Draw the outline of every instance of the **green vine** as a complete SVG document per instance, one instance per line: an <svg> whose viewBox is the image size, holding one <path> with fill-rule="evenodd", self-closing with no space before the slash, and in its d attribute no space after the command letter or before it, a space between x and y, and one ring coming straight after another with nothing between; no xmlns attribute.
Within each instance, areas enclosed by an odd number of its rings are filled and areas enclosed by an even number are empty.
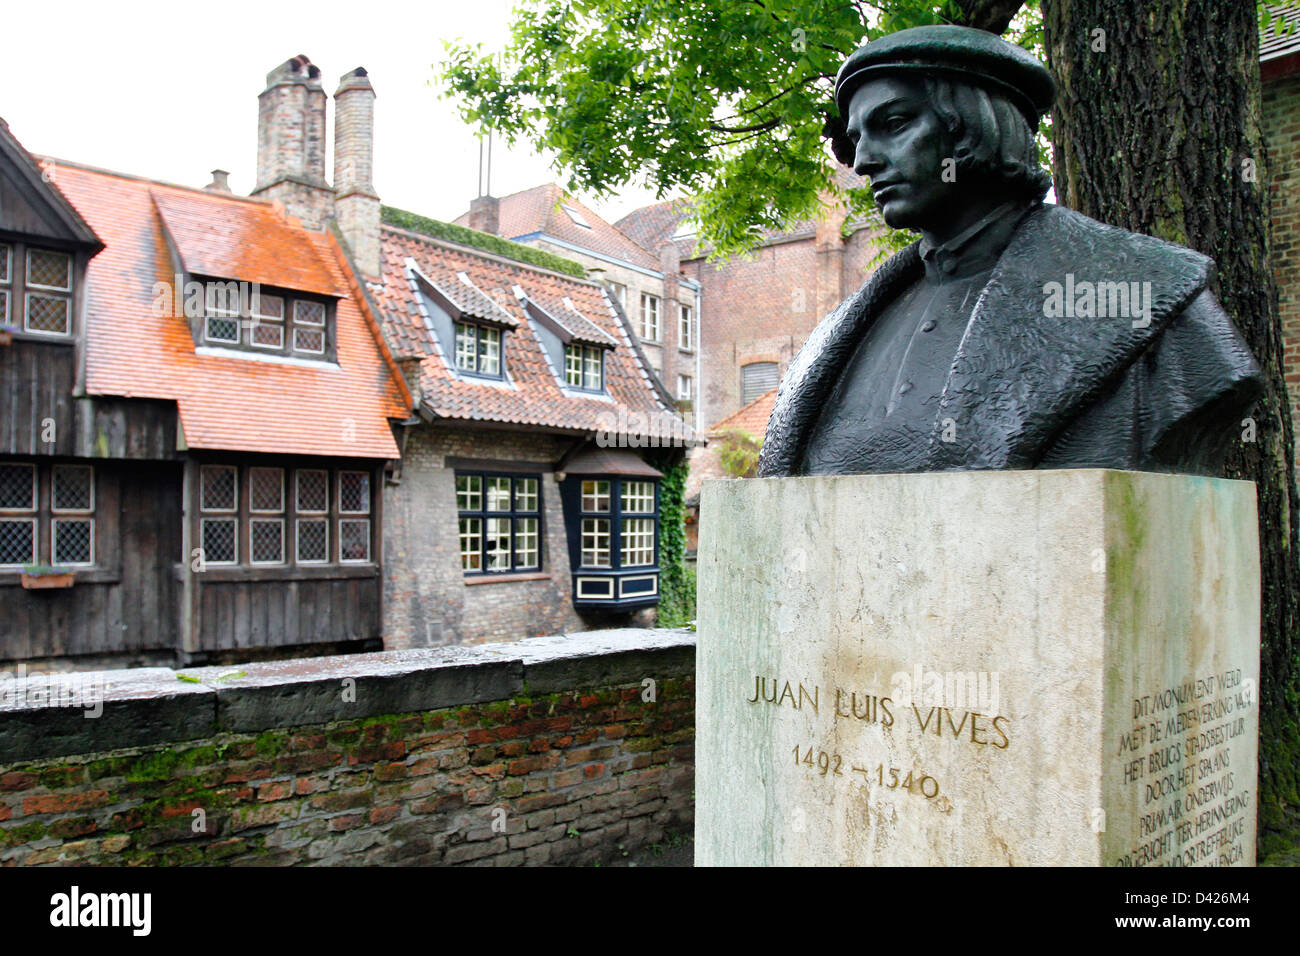
<svg viewBox="0 0 1300 956"><path fill-rule="evenodd" d="M685 523L685 487L689 466L684 458L675 461L666 456L651 463L663 473L664 477L660 484L660 514L659 537L660 569L660 602L658 608L658 626L663 627L683 627L694 621L696 614L696 583L694 570L687 567L685 561L686 546Z"/></svg>
<svg viewBox="0 0 1300 956"><path fill-rule="evenodd" d="M719 444L719 452L720 462L724 472L731 478L751 478L756 476L759 456L763 441L742 430L736 429L724 433Z"/></svg>
<svg viewBox="0 0 1300 956"><path fill-rule="evenodd" d="M586 278L585 270L581 264L545 251L503 239L497 236L427 217L390 206L381 206L381 218L383 223L438 239L474 248L517 261L523 262L580 278Z"/></svg>

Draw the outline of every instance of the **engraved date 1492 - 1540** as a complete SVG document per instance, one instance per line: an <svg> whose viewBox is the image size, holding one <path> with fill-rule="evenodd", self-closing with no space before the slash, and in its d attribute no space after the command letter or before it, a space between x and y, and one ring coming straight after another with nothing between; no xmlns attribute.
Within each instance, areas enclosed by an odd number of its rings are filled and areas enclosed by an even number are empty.
<svg viewBox="0 0 1300 956"><path fill-rule="evenodd" d="M874 775L878 785L888 790L905 790L910 794L923 796L927 799L934 799L939 794L939 785L935 778L912 771L900 779L901 770L878 764L874 769L850 764L847 768L848 772L862 775L861 785L869 786ZM844 776L845 767L842 755L814 749L811 745L806 748L797 745L792 749L796 764L817 772L819 776Z"/></svg>

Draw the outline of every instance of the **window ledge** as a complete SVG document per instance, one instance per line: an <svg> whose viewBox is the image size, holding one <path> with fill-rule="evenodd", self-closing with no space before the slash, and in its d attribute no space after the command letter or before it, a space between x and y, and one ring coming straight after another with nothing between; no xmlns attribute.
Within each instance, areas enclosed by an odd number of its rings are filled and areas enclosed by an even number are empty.
<svg viewBox="0 0 1300 956"><path fill-rule="evenodd" d="M254 566L208 566L206 570L192 572L198 580L211 583L261 582L312 580L332 580L379 577L378 564L346 564ZM174 577L179 580L184 579L188 566L174 565Z"/></svg>
<svg viewBox="0 0 1300 956"><path fill-rule="evenodd" d="M496 583L550 580L552 576L546 572L522 572L520 573L502 573L498 574L488 573L466 577L464 583L468 586Z"/></svg>
<svg viewBox="0 0 1300 956"><path fill-rule="evenodd" d="M273 364L315 368L325 370L340 371L341 367L337 362L326 359L315 359L286 355L270 350L264 353L248 349L219 346L207 344L196 346L194 350L196 355L205 357L230 358Z"/></svg>
<svg viewBox="0 0 1300 956"><path fill-rule="evenodd" d="M118 584L121 580L120 572L114 568L71 566L66 569L75 573L75 584ZM0 586L19 586L21 582L22 570L6 569L0 572Z"/></svg>

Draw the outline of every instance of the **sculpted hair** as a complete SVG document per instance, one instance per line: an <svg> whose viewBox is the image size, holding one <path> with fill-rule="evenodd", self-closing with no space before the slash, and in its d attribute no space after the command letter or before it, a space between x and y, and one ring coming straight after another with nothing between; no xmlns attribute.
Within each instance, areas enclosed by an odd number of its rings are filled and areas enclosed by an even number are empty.
<svg viewBox="0 0 1300 956"><path fill-rule="evenodd" d="M993 182L1026 199L1042 200L1051 185L1051 174L1041 168L1034 134L1024 116L1008 99L977 86L940 76L925 76L924 85L931 106L954 139L954 156L958 178L966 176L985 182Z"/></svg>

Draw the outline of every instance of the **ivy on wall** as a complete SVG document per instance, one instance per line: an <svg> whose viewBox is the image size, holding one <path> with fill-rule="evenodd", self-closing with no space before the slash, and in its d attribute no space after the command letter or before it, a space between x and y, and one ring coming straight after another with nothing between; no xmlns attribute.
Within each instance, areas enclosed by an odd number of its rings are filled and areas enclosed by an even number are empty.
<svg viewBox="0 0 1300 956"><path fill-rule="evenodd" d="M381 218L383 223L434 238L467 246L510 259L527 263L580 278L587 277L583 266L576 262L539 249L506 240L497 236L427 217L390 206L381 206Z"/></svg>
<svg viewBox="0 0 1300 956"><path fill-rule="evenodd" d="M659 553L660 557L660 602L658 608L658 627L683 627L695 620L696 612L696 579L694 569L686 567L685 502L685 485L690 466L684 457L671 458L664 456L650 463L664 474L660 487Z"/></svg>

